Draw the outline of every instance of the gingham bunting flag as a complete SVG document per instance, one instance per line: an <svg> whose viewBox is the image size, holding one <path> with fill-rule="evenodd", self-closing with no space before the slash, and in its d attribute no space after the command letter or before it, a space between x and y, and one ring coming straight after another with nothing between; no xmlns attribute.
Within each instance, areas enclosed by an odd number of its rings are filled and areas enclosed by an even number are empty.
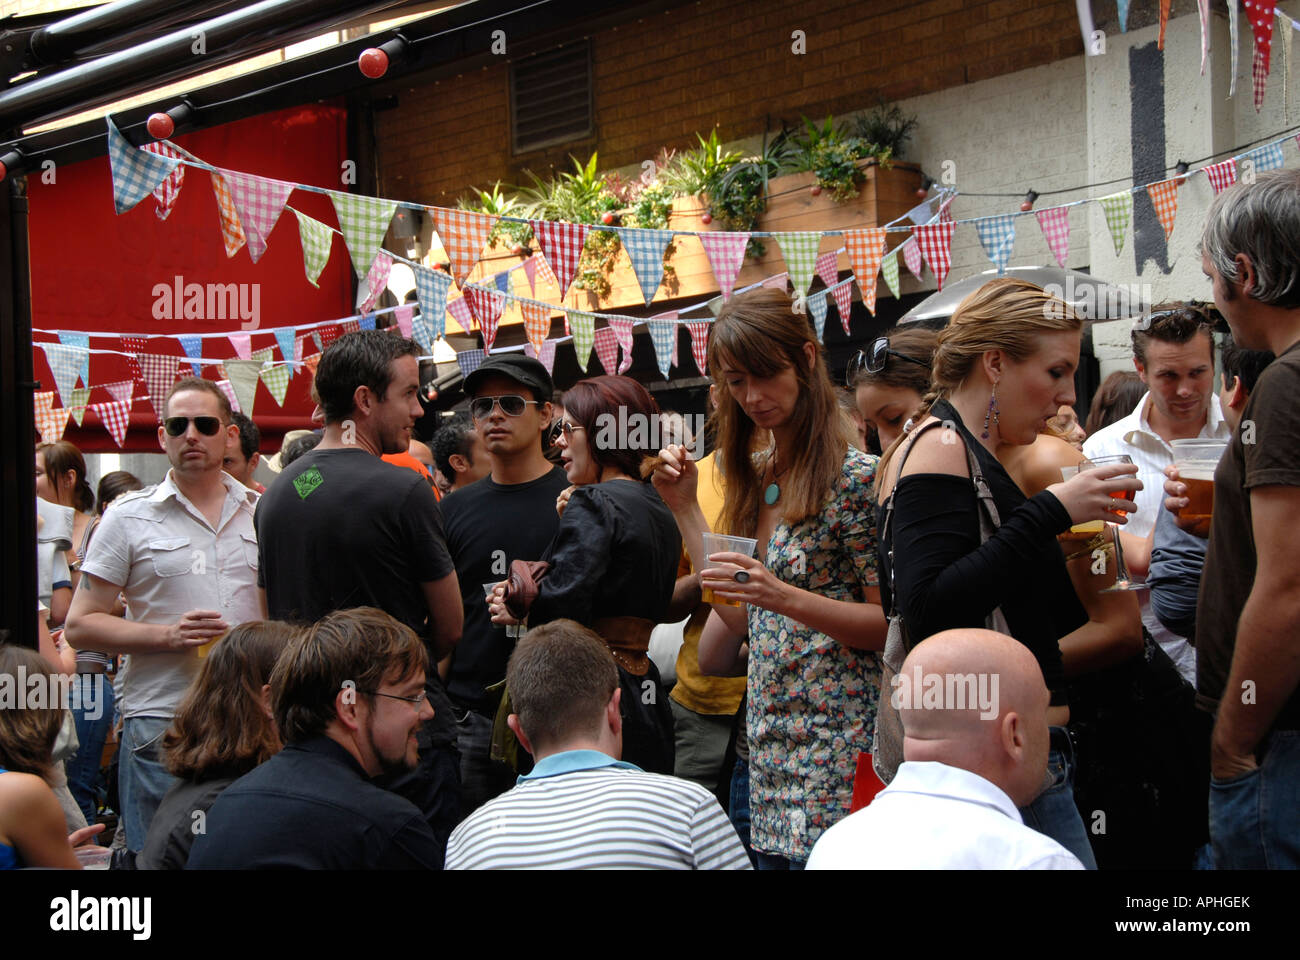
<svg viewBox="0 0 1300 960"><path fill-rule="evenodd" d="M202 377L202 363L196 362L202 359L203 341L200 336L191 334L182 334L177 337L187 357L190 358L193 375L197 377Z"/></svg>
<svg viewBox="0 0 1300 960"><path fill-rule="evenodd" d="M387 286L393 263L392 257L385 251L381 249L375 256L366 277L368 293L358 309L362 313L366 313L372 310L380 295Z"/></svg>
<svg viewBox="0 0 1300 960"><path fill-rule="evenodd" d="M60 331L58 335L60 342L66 346L79 348L86 351L82 359L81 367L78 372L81 381L84 386L89 386L89 365L90 361L89 346L89 335L84 333L64 331Z"/></svg>
<svg viewBox="0 0 1300 960"><path fill-rule="evenodd" d="M155 213L159 220L165 220L169 217L183 185L185 170L184 164L178 164L175 168L152 192L156 205ZM143 149L164 157L182 158L182 154L171 144L165 141L155 141L142 146Z"/></svg>
<svg viewBox="0 0 1300 960"><path fill-rule="evenodd" d="M614 332L622 354L617 373L622 375L632 365L632 354L634 339L632 328L633 322L630 318L620 317L607 317L607 323Z"/></svg>
<svg viewBox="0 0 1300 960"><path fill-rule="evenodd" d="M260 378L279 406L283 407L283 403L291 377L289 364L275 363L261 371Z"/></svg>
<svg viewBox="0 0 1300 960"><path fill-rule="evenodd" d="M825 322L828 310L828 304L824 291L805 298L809 314L812 318L818 341L824 343L824 334Z"/></svg>
<svg viewBox="0 0 1300 960"><path fill-rule="evenodd" d="M238 399L234 391L233 386L228 379L220 379L215 382L218 387L226 397L231 406L233 412L239 413L243 412L239 405Z"/></svg>
<svg viewBox="0 0 1300 960"><path fill-rule="evenodd" d="M83 358L87 357L89 353L85 349L52 342L43 342L38 344L44 351L49 366L53 375L60 400L64 406L68 406L71 393L75 389Z"/></svg>
<svg viewBox="0 0 1300 960"><path fill-rule="evenodd" d="M915 229L912 237L907 238L901 246L902 257L906 266L916 279L923 282L923 276L922 255Z"/></svg>
<svg viewBox="0 0 1300 960"><path fill-rule="evenodd" d="M335 323L331 323L320 326L315 332L314 336L319 343L322 351L329 346L329 344L343 335L343 331L340 325Z"/></svg>
<svg viewBox="0 0 1300 960"><path fill-rule="evenodd" d="M314 376L318 367L322 354L318 352L303 357L303 364L310 372Z"/></svg>
<svg viewBox="0 0 1300 960"><path fill-rule="evenodd" d="M80 428L83 424L85 412L87 408L91 391L91 387L80 387L72 390L72 402L68 407L72 417Z"/></svg>
<svg viewBox="0 0 1300 960"><path fill-rule="evenodd" d="M452 273L458 284L462 284L477 263L488 236L497 221L496 217L475 212L438 207L428 207L436 232L450 260Z"/></svg>
<svg viewBox="0 0 1300 960"><path fill-rule="evenodd" d="M232 257L246 244L246 235L242 225L229 187L222 176L212 171L210 175L215 198L217 203L224 246L228 258Z"/></svg>
<svg viewBox="0 0 1300 960"><path fill-rule="evenodd" d="M376 321L376 315L373 311L362 315L359 321L359 329L369 331L376 330L377 326ZM404 308L410 311L412 308L408 305Z"/></svg>
<svg viewBox="0 0 1300 960"><path fill-rule="evenodd" d="M669 378L671 366L674 362L677 339L678 324L673 319L657 319L653 318L648 320L647 324L655 352L658 368L665 379Z"/></svg>
<svg viewBox="0 0 1300 960"><path fill-rule="evenodd" d="M881 273L890 291L896 299L900 297L899 281L898 252L900 248L896 248L883 258L881 262Z"/></svg>
<svg viewBox="0 0 1300 960"><path fill-rule="evenodd" d="M295 352L296 328L291 327L276 328L273 332L279 346L282 358L286 361L292 361L296 359ZM294 368L289 367L291 378Z"/></svg>
<svg viewBox="0 0 1300 960"><path fill-rule="evenodd" d="M1216 195L1229 186L1236 182L1236 169L1235 158L1229 158L1223 161L1204 167L1204 172Z"/></svg>
<svg viewBox="0 0 1300 960"><path fill-rule="evenodd" d="M525 345L525 353L529 356L539 360L550 374L553 370L557 340L545 340L542 345L540 351L534 348L531 343Z"/></svg>
<svg viewBox="0 0 1300 960"><path fill-rule="evenodd" d="M89 409L94 412L119 447L123 446L130 418L130 401L118 401L111 401L92 404Z"/></svg>
<svg viewBox="0 0 1300 960"><path fill-rule="evenodd" d="M670 320L676 323L679 318L678 311L674 310L652 316L649 320ZM675 333L672 339L672 352L671 361L673 366L678 366L678 339Z"/></svg>
<svg viewBox="0 0 1300 960"><path fill-rule="evenodd" d="M164 401L168 392L177 379L177 374L181 359L173 355L137 354L137 361L141 368L147 390L158 421L161 422Z"/></svg>
<svg viewBox="0 0 1300 960"><path fill-rule="evenodd" d="M706 307L715 318L720 315L720 312L725 302L723 297L719 295L710 299L706 304Z"/></svg>
<svg viewBox="0 0 1300 960"><path fill-rule="evenodd" d="M530 296L536 297L536 284L537 260L535 256L530 256L522 265L523 273L528 283Z"/></svg>
<svg viewBox="0 0 1300 960"><path fill-rule="evenodd" d="M1120 256L1131 221L1133 206L1133 196L1131 191L1123 191L1116 194L1100 198L1099 203L1104 213L1106 222L1111 235L1116 256Z"/></svg>
<svg viewBox="0 0 1300 960"><path fill-rule="evenodd" d="M465 298L483 336L485 352L490 354L494 343L498 324L504 305L504 297L494 290L490 291L468 285L465 289Z"/></svg>
<svg viewBox="0 0 1300 960"><path fill-rule="evenodd" d="M834 299L840 319L841 325L846 335L851 335L850 324L852 301L852 279L850 278L836 284L830 288L830 294Z"/></svg>
<svg viewBox="0 0 1300 960"><path fill-rule="evenodd" d="M1280 143L1268 143L1255 148L1243 155L1242 160L1244 165L1248 160L1253 166L1253 170L1256 174L1275 169L1281 168L1284 164L1284 158Z"/></svg>
<svg viewBox="0 0 1300 960"><path fill-rule="evenodd" d="M144 352L148 352L146 348L147 338L131 335L121 335L120 339L125 357L125 361L133 381L143 383L143 375L134 355Z"/></svg>
<svg viewBox="0 0 1300 960"><path fill-rule="evenodd" d="M350 255L354 271L358 279L365 277L377 253L398 205L396 201L374 198L337 191L327 191L333 204L345 242Z"/></svg>
<svg viewBox="0 0 1300 960"><path fill-rule="evenodd" d="M394 311L394 317L398 328L402 336L410 339L413 334L413 322L414 310L409 306L404 306Z"/></svg>
<svg viewBox="0 0 1300 960"><path fill-rule="evenodd" d="M711 322L706 320L689 320L686 325L690 335L692 354L699 372L703 375L707 375L708 370L707 363L707 348Z"/></svg>
<svg viewBox="0 0 1300 960"><path fill-rule="evenodd" d="M225 362L227 374L239 404L240 410L252 418L254 414L254 404L258 382L262 369L263 361L259 359L232 359Z"/></svg>
<svg viewBox="0 0 1300 960"><path fill-rule="evenodd" d="M617 371L618 359L618 348L617 335L611 327L605 326L594 331L594 345L597 356L606 374L613 374Z"/></svg>
<svg viewBox="0 0 1300 960"><path fill-rule="evenodd" d="M620 240L627 252L644 297L645 305L650 304L662 280L664 269L664 256L667 245L673 239L674 231L658 229L623 229L619 231Z"/></svg>
<svg viewBox="0 0 1300 960"><path fill-rule="evenodd" d="M779 289L785 292L789 285L789 276L788 272L783 272L766 278L760 282L760 286L770 288ZM719 303L719 312L721 306Z"/></svg>
<svg viewBox="0 0 1300 960"><path fill-rule="evenodd" d="M822 234L817 231L780 233L777 238L796 297L805 297L810 287Z"/></svg>
<svg viewBox="0 0 1300 960"><path fill-rule="evenodd" d="M103 385L105 390L111 395L116 402L124 402L128 404L128 408L133 401L135 382L134 380L126 380Z"/></svg>
<svg viewBox="0 0 1300 960"><path fill-rule="evenodd" d="M1055 259L1062 268L1066 267L1069 252L1070 230L1069 218L1070 208L1063 206L1036 211L1036 218Z"/></svg>
<svg viewBox="0 0 1300 960"><path fill-rule="evenodd" d="M297 219L303 256L305 276L313 286L318 287L319 277L329 260L334 235L334 231L325 224L290 207Z"/></svg>
<svg viewBox="0 0 1300 960"><path fill-rule="evenodd" d="M1251 23L1254 40L1254 50L1252 64L1252 75L1254 90L1254 106L1258 113L1262 107L1270 65L1270 58L1274 20L1274 0L1243 0L1247 19Z"/></svg>
<svg viewBox="0 0 1300 960"><path fill-rule="evenodd" d="M304 334L296 337L294 345L294 360L302 363L304 355L305 344L307 340L311 339L310 335Z"/></svg>
<svg viewBox="0 0 1300 960"><path fill-rule="evenodd" d="M240 358L246 360L251 358L251 335L247 333L232 333L227 336L236 351L236 355Z"/></svg>
<svg viewBox="0 0 1300 960"><path fill-rule="evenodd" d="M126 140L109 117L107 121L107 137L115 210L120 215L132 209L170 175L179 163L178 159L139 149Z"/></svg>
<svg viewBox="0 0 1300 960"><path fill-rule="evenodd" d="M37 410L35 414L35 425L41 436L41 443L54 443L61 440L71 411L65 407L51 408L42 410Z"/></svg>
<svg viewBox="0 0 1300 960"><path fill-rule="evenodd" d="M223 169L221 174L227 185L245 233L250 257L255 264L265 252L269 236L277 222L295 185L291 183Z"/></svg>
<svg viewBox="0 0 1300 960"><path fill-rule="evenodd" d="M460 325L465 334L473 334L473 321L469 303L466 297L462 296L448 303L447 310Z"/></svg>
<svg viewBox="0 0 1300 960"><path fill-rule="evenodd" d="M425 316L421 315L414 318L412 322L412 332L410 337L426 352L431 352L437 338L432 324Z"/></svg>
<svg viewBox="0 0 1300 960"><path fill-rule="evenodd" d="M533 255L531 260L535 265L537 273L541 276L542 280L550 285L558 287L558 280L544 256L540 252Z"/></svg>
<svg viewBox="0 0 1300 960"><path fill-rule="evenodd" d="M576 311L566 311L566 324L571 330L577 363L581 370L586 374L594 342L594 315L586 312Z"/></svg>
<svg viewBox="0 0 1300 960"><path fill-rule="evenodd" d="M451 276L441 271L436 271L417 264L413 269L421 315L429 321L434 332L435 339L444 335L447 309L447 297L451 284Z"/></svg>
<svg viewBox="0 0 1300 960"><path fill-rule="evenodd" d="M542 252L556 278L561 297L565 295L577 271L578 263L589 229L588 225L549 221L529 220L530 224L539 243Z"/></svg>
<svg viewBox="0 0 1300 960"><path fill-rule="evenodd" d="M272 362L274 355L272 347L265 347L253 352L250 359L266 364Z"/></svg>
<svg viewBox="0 0 1300 960"><path fill-rule="evenodd" d="M844 231L844 241L850 265L862 293L863 301L869 311L874 315L876 299L877 277L880 271L881 259L886 238L885 228L862 228Z"/></svg>
<svg viewBox="0 0 1300 960"><path fill-rule="evenodd" d="M544 304L530 300L522 300L520 304L527 339L535 351L540 352L548 336L551 324L550 309Z"/></svg>
<svg viewBox="0 0 1300 960"><path fill-rule="evenodd" d="M55 391L41 391L33 393L33 400L34 410L38 415L53 408L53 404L55 396Z"/></svg>
<svg viewBox="0 0 1300 960"><path fill-rule="evenodd" d="M510 271L503 271L494 275L493 280L497 290L503 294L509 295L510 291Z"/></svg>
<svg viewBox="0 0 1300 960"><path fill-rule="evenodd" d="M1239 35L1238 18L1239 14L1237 0L1227 0L1229 27L1230 66L1228 98L1234 97L1238 68L1238 57Z"/></svg>
<svg viewBox="0 0 1300 960"><path fill-rule="evenodd" d="M751 235L747 232L730 232L719 231L702 233L698 237L706 253L724 301L729 298L742 265L747 244Z"/></svg>
<svg viewBox="0 0 1300 960"><path fill-rule="evenodd" d="M477 349L457 352L456 357L459 366L463 376L467 376L480 366L484 358L484 351Z"/></svg>
<svg viewBox="0 0 1300 960"><path fill-rule="evenodd" d="M1177 211L1177 195L1178 179L1170 179L1151 184L1146 188L1153 204L1157 216L1164 230L1164 234L1167 241L1173 229Z"/></svg>
<svg viewBox="0 0 1300 960"><path fill-rule="evenodd" d="M1008 214L994 217L982 218L975 221L976 231L986 255L992 261L1000 275L1004 274L1014 246L1016 216Z"/></svg>
<svg viewBox="0 0 1300 960"><path fill-rule="evenodd" d="M949 271L951 263L951 245L956 222L949 221L926 225L915 226L912 231L925 260L936 279L938 289L942 290L943 282Z"/></svg>
<svg viewBox="0 0 1300 960"><path fill-rule="evenodd" d="M361 328L359 319L349 319L341 322L340 327L343 334L359 332Z"/></svg>
<svg viewBox="0 0 1300 960"><path fill-rule="evenodd" d="M818 255L815 265L815 273L823 282L827 288L835 286L838 282L838 251Z"/></svg>

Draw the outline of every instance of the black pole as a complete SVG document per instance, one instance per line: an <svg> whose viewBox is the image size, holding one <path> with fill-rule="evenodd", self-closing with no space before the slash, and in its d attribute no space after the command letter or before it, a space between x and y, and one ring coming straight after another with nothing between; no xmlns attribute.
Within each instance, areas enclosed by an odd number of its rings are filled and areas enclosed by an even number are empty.
<svg viewBox="0 0 1300 960"><path fill-rule="evenodd" d="M29 45L33 56L41 65L53 65L72 60L83 59L113 42L120 46L131 37L137 37L144 31L155 32L196 18L213 16L237 5L226 0L120 0L82 10L36 31L31 36Z"/></svg>

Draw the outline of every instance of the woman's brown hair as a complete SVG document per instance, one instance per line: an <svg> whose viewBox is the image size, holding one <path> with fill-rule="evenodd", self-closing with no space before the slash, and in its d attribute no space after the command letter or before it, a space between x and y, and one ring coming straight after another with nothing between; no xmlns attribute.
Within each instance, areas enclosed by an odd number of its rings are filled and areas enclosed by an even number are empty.
<svg viewBox="0 0 1300 960"><path fill-rule="evenodd" d="M820 513L841 475L853 428L847 414L841 408L830 380L822 350L806 317L794 313L789 296L774 288L761 288L733 296L723 307L710 333L708 348L708 371L717 387L717 407L711 419L726 487L719 529L731 535L752 536L757 528L762 470L756 467L751 454L756 428L727 388L724 367L739 368L758 378L768 378L793 367L800 390L790 424L794 436L806 439L806 444L789 466L789 478L782 481L783 521L792 526ZM804 349L809 342L816 348L810 365Z"/></svg>
<svg viewBox="0 0 1300 960"><path fill-rule="evenodd" d="M280 751L281 742L275 726L263 707L262 686L268 683L280 653L299 632L291 625L275 621L241 623L212 646L163 740L166 767L174 776L195 782L241 776Z"/></svg>
<svg viewBox="0 0 1300 960"><path fill-rule="evenodd" d="M79 449L69 441L62 441L38 444L36 450L43 458L46 476L57 495L62 495L62 481L67 472L72 471L74 475L73 497L71 505L81 513L93 513L95 508L95 495L87 480L87 470L84 458Z"/></svg>
<svg viewBox="0 0 1300 960"><path fill-rule="evenodd" d="M1108 375L1094 396L1084 427L1087 434L1091 437L1100 430L1131 414L1148 390L1140 377L1135 371L1116 371Z"/></svg>
<svg viewBox="0 0 1300 960"><path fill-rule="evenodd" d="M49 780L53 767L52 752L63 721L63 707L55 701L62 691L48 662L35 651L9 643L0 642L0 679L0 683L10 685L16 702L0 706L0 766L10 771L32 774ZM44 706L28 706L26 699L30 679L39 675L46 676L47 701Z"/></svg>

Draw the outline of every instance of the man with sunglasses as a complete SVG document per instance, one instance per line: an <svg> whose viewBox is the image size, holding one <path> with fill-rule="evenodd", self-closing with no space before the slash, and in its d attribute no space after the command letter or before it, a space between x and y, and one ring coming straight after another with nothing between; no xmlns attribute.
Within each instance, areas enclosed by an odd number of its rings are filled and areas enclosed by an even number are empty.
<svg viewBox="0 0 1300 960"><path fill-rule="evenodd" d="M258 552L253 520L258 495L223 471L223 459L239 446L239 428L232 423L230 402L213 381L187 377L174 385L164 401L158 439L172 466L165 479L154 487L121 496L105 514L83 564L81 583L67 621L66 638L75 647L132 656L119 703L124 719L118 789L128 850L140 851L152 816L174 780L161 763L161 739L200 665L197 650L239 623L266 618L257 585ZM111 615L120 592L126 600L126 618Z"/></svg>
<svg viewBox="0 0 1300 960"><path fill-rule="evenodd" d="M458 745L461 754L462 810L464 816L514 785L516 772L488 755L499 693L488 690L502 681L516 640L490 621L482 585L507 580L510 561L543 556L558 528L557 497L569 486L564 470L553 465L544 454L551 428L553 383L543 364L520 353L494 353L466 378L464 387L474 424L492 472L442 500L449 549L456 563L464 609L464 636L449 664L442 665L448 679L448 690L457 707Z"/></svg>

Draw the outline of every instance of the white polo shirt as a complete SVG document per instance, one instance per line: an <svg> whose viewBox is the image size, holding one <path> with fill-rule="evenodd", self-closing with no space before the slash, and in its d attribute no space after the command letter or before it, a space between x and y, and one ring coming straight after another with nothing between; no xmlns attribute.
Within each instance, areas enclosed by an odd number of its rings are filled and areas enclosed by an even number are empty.
<svg viewBox="0 0 1300 960"><path fill-rule="evenodd" d="M121 496L107 510L90 545L82 570L122 588L130 621L155 624L172 623L192 609L218 610L230 626L262 618L257 582L258 554L253 517L258 494L223 472L220 476L227 492L216 530L177 487L171 472L156 486ZM124 717L172 717L200 664L196 649L172 652L133 653L119 703Z"/></svg>
<svg viewBox="0 0 1300 960"><path fill-rule="evenodd" d="M806 868L810 870L917 869L1083 870L1082 862L1057 841L1026 826L1014 802L998 786L976 774L941 762L903 762L892 782L869 805L829 828L815 844Z"/></svg>
<svg viewBox="0 0 1300 960"><path fill-rule="evenodd" d="M1149 535L1164 504L1164 468L1174 462L1174 449L1150 427L1147 417L1151 395L1148 391L1130 415L1088 437L1084 444L1084 455L1090 458L1128 454L1138 467L1143 489L1137 492L1135 501L1138 510L1129 516L1123 532L1142 538ZM1186 640L1165 628L1150 610L1149 593L1141 590L1139 597L1144 625L1189 683L1195 684L1195 650ZM1212 393L1206 423L1198 434L1199 438L1228 440L1231 435L1230 425L1223 419L1219 397Z"/></svg>

